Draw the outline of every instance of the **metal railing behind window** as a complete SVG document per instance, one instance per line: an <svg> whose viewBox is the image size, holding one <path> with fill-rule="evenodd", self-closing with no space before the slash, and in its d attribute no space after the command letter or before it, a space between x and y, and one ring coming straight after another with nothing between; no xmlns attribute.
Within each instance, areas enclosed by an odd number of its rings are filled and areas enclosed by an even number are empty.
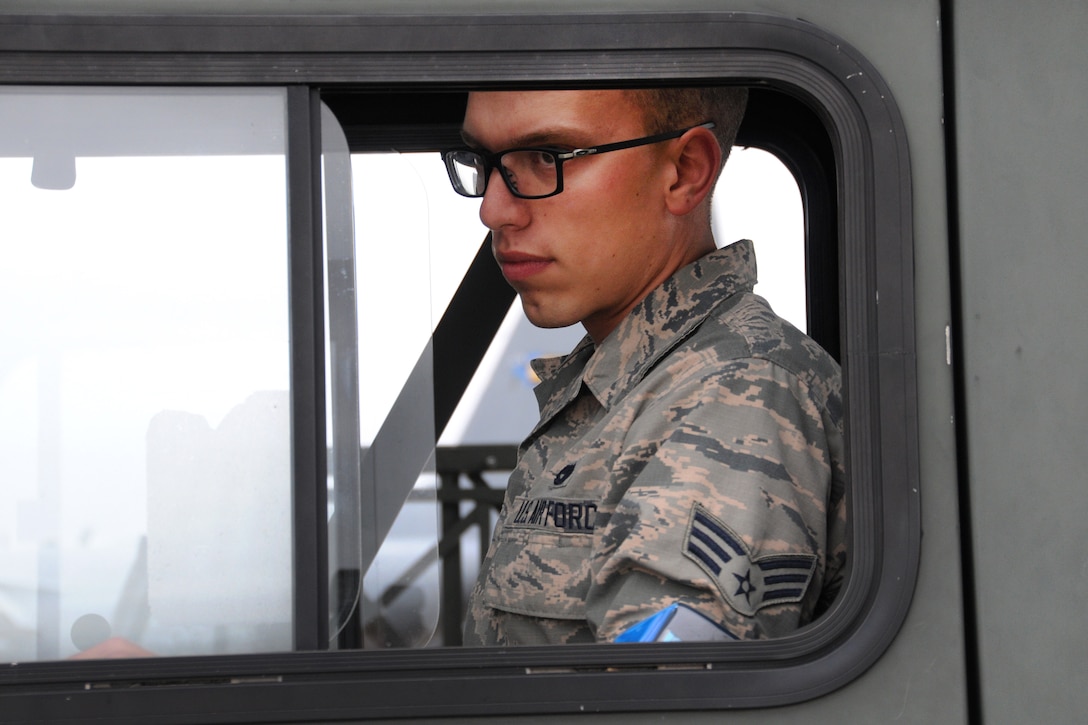
<svg viewBox="0 0 1088 725"><path fill-rule="evenodd" d="M474 528L478 539L478 554L469 571L475 572L488 549L492 528L492 515L499 511L504 499L506 474L516 466L517 447L513 445L441 447L437 449L437 471L439 478L439 500L442 511L441 538L438 545L442 571L441 631L444 645L460 645L462 641L462 623L466 598L462 541ZM488 473L502 473L500 487L494 487L484 476Z"/></svg>
<svg viewBox="0 0 1088 725"><path fill-rule="evenodd" d="M507 476L516 464L517 450L516 445L469 445L465 446L444 446L436 449L436 471L438 479L438 499L441 509L440 537L435 546L415 559L394 582L383 588L376 601L371 603L371 611L388 612L395 608L397 599L422 580L437 558L441 567L440 636L434 638L429 646L462 644L461 628L467 599L480 564L488 548L494 520L503 503ZM386 646L412 646L412 642L399 636L396 625L379 617L362 625L373 633L372 639L384 642ZM404 505L434 504L433 492L413 491Z"/></svg>

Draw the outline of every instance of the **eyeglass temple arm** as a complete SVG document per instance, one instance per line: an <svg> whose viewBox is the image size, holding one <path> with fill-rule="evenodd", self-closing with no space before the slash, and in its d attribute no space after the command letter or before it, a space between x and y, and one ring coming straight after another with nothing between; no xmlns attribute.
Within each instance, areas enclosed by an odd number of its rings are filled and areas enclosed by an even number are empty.
<svg viewBox="0 0 1088 725"><path fill-rule="evenodd" d="M679 137L686 133L694 128L701 128L712 129L716 126L714 122L708 122L677 131L667 132L633 140L602 145L596 147L575 149L569 152L556 154L557 158L564 160L629 148L657 143Z"/></svg>

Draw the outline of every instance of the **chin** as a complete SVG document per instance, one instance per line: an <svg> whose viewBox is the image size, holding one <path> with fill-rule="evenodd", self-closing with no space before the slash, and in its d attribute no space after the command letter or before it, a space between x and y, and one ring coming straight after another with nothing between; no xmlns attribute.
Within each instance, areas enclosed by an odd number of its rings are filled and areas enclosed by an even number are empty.
<svg viewBox="0 0 1088 725"><path fill-rule="evenodd" d="M568 327L576 323L578 321L560 321L544 318L535 318L531 316L528 316L529 321L536 327L544 329L558 329Z"/></svg>
<svg viewBox="0 0 1088 725"><path fill-rule="evenodd" d="M534 326L545 329L556 329L568 327L579 322L579 319L570 319L566 317L551 315L547 314L535 309L531 309L523 304L523 309L527 318Z"/></svg>

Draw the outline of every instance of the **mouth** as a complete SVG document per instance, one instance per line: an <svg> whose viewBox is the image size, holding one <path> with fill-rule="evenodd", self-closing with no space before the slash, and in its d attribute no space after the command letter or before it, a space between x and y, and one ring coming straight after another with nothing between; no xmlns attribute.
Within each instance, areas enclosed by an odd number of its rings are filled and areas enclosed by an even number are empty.
<svg viewBox="0 0 1088 725"><path fill-rule="evenodd" d="M503 274L507 281L512 283L532 277L542 272L553 263L553 259L517 252L497 253L496 258Z"/></svg>

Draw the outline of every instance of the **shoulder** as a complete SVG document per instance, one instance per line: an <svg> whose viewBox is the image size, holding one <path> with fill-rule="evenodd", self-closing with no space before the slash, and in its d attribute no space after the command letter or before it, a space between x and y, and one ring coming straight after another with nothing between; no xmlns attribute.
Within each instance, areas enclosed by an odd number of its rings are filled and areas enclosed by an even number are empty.
<svg viewBox="0 0 1088 725"><path fill-rule="evenodd" d="M739 294L734 304L720 307L708 315L688 339L675 350L675 354L686 355L713 352L713 359L720 361L745 358L763 359L795 375L805 378L819 377L837 378L841 375L839 365L820 345L785 319L777 315L763 298L751 292Z"/></svg>
<svg viewBox="0 0 1088 725"><path fill-rule="evenodd" d="M752 385L759 389L759 381L774 379L776 383L793 389L796 396L807 398L834 419L841 418L841 371L835 360L817 343L786 320L775 314L766 301L753 293L740 293L734 303L722 307L709 314L692 334L662 359L657 371L658 385L701 388L705 395L710 387L723 386L740 395L739 386Z"/></svg>

